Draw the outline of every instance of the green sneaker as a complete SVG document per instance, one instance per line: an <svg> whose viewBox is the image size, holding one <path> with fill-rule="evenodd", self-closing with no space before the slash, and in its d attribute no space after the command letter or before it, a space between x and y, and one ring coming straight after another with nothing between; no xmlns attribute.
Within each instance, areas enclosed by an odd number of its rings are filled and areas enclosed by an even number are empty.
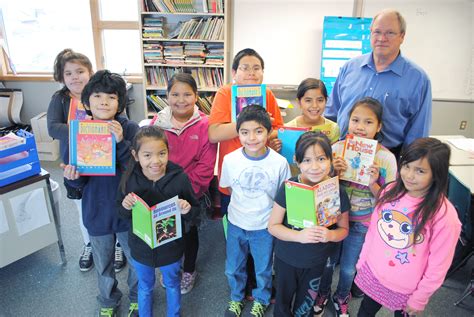
<svg viewBox="0 0 474 317"><path fill-rule="evenodd" d="M227 317L240 317L242 312L243 306L244 306L243 302L235 301L233 301L231 300L227 309L225 312L224 316Z"/></svg>
<svg viewBox="0 0 474 317"><path fill-rule="evenodd" d="M131 302L130 304L129 311L127 316L130 317L137 317L139 316L138 303L135 303Z"/></svg>
<svg viewBox="0 0 474 317"><path fill-rule="evenodd" d="M115 317L116 315L116 308L101 308L99 312L99 317Z"/></svg>
<svg viewBox="0 0 474 317"><path fill-rule="evenodd" d="M264 316L268 306L260 303L254 300L250 313L251 316L262 317Z"/></svg>

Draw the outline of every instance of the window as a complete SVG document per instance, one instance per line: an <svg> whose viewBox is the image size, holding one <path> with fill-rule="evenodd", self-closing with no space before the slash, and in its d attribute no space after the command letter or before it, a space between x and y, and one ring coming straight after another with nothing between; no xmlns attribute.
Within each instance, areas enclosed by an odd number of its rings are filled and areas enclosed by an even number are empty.
<svg viewBox="0 0 474 317"><path fill-rule="evenodd" d="M51 73L55 56L64 48L71 48L88 56L96 69L106 68L114 72L130 75L136 75L141 73L141 64L139 40L140 33L138 29L138 2L134 0L34 0L0 0L0 18L3 17L3 33L0 29L0 44L2 32L4 35L3 44L18 74L37 73Z"/></svg>
<svg viewBox="0 0 474 317"><path fill-rule="evenodd" d="M78 5L78 1L72 0L63 0L59 6L57 1L33 0L24 0L20 1L10 0L0 0L3 16L6 47L12 63L18 73L31 73L52 72L55 57L62 49L70 47L89 56L93 62L94 52L89 3L88 1L80 1L82 5ZM75 6L74 18L71 18L72 11L66 10Z"/></svg>

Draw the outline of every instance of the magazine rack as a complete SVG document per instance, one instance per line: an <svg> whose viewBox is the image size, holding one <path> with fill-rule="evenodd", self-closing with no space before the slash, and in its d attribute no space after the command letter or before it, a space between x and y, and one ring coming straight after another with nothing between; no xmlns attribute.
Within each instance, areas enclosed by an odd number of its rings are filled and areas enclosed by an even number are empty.
<svg viewBox="0 0 474 317"><path fill-rule="evenodd" d="M0 187L13 183L17 181L40 173L41 171L37 150L35 142L34 135L24 130L20 130L17 135L26 139L26 144L20 145L4 150L0 150L0 159L4 159L13 155L19 155L20 159L14 159L6 163L0 164ZM24 153L24 155L20 154Z"/></svg>

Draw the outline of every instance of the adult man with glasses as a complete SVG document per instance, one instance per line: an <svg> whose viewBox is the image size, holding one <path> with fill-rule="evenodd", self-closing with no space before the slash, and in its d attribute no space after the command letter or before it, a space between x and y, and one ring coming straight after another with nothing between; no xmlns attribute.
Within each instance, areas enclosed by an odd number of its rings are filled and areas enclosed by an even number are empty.
<svg viewBox="0 0 474 317"><path fill-rule="evenodd" d="M341 69L327 104L325 116L330 119L336 120L341 129L341 138L344 138L347 131L349 118L348 114L355 102L363 97L369 96L379 100L383 106L382 144L390 149L398 159L401 148L419 137L428 136L431 125L432 97L431 92L431 83L426 73L418 66L401 54L400 47L404 40L406 29L406 22L399 12L394 10L383 10L374 17L371 27L371 42L372 52L352 59L345 64Z"/></svg>

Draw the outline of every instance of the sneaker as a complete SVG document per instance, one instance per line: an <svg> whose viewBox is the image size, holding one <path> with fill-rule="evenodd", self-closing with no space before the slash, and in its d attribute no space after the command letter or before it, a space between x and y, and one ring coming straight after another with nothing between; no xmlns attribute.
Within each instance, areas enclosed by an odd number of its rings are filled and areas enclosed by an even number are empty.
<svg viewBox="0 0 474 317"><path fill-rule="evenodd" d="M99 317L115 317L116 315L116 308L101 308L99 312Z"/></svg>
<svg viewBox="0 0 474 317"><path fill-rule="evenodd" d="M256 301L254 301L249 315L259 317L264 317L266 311L268 306L260 303Z"/></svg>
<svg viewBox="0 0 474 317"><path fill-rule="evenodd" d="M79 265L80 271L85 272L90 271L93 267L94 266L93 259L91 243L90 242L86 245L84 245L83 250L80 256L79 263Z"/></svg>
<svg viewBox="0 0 474 317"><path fill-rule="evenodd" d="M240 317L242 312L243 306L244 306L243 302L235 301L230 301L227 309L225 312L224 317Z"/></svg>
<svg viewBox="0 0 474 317"><path fill-rule="evenodd" d="M130 304L129 311L127 316L130 317L139 317L138 304L139 303L135 303L131 302Z"/></svg>
<svg viewBox="0 0 474 317"><path fill-rule="evenodd" d="M122 249L121 245L117 242L115 246L115 252L114 265L114 269L117 274L119 272L125 267L126 263L126 258L124 255L123 249Z"/></svg>
<svg viewBox="0 0 474 317"><path fill-rule="evenodd" d="M186 294L190 292L193 288L197 274L196 270L195 272L191 273L184 272L182 275L181 282L181 294Z"/></svg>
<svg viewBox="0 0 474 317"><path fill-rule="evenodd" d="M336 316L339 317L349 317L349 312L348 310L349 306L349 302L351 298L351 296L349 295L344 299L340 299L335 296L334 295L332 300L336 312Z"/></svg>
<svg viewBox="0 0 474 317"><path fill-rule="evenodd" d="M313 308L314 312L314 316L322 316L327 305L328 301L328 295L320 295L320 293L318 293L316 297L314 306Z"/></svg>

